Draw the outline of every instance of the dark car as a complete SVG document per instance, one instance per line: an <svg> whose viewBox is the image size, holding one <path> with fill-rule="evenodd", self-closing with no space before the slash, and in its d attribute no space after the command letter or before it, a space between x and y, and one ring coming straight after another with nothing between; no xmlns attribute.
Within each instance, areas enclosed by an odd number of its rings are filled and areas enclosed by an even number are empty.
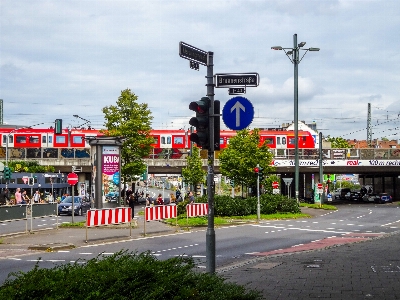
<svg viewBox="0 0 400 300"><path fill-rule="evenodd" d="M392 203L392 198L389 194L385 193L380 193L376 199L375 200L376 203Z"/></svg>
<svg viewBox="0 0 400 300"><path fill-rule="evenodd" d="M74 196L74 214L77 215L82 215L82 214L87 212L91 207L90 201L88 201L79 196ZM58 204L58 215L64 214L68 215L72 215L72 196L68 196Z"/></svg>
<svg viewBox="0 0 400 300"><path fill-rule="evenodd" d="M362 199L361 193L359 192L354 191L350 192L350 200L354 201L358 201Z"/></svg>

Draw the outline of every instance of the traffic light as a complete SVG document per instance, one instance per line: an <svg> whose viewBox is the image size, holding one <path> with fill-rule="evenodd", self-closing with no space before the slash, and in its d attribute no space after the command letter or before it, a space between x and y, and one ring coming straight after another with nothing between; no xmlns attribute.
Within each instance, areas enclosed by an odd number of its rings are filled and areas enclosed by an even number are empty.
<svg viewBox="0 0 400 300"><path fill-rule="evenodd" d="M262 168L258 166L254 168L254 172L256 176L257 176L261 179L263 179L264 175L263 172L263 168Z"/></svg>
<svg viewBox="0 0 400 300"><path fill-rule="evenodd" d="M202 97L201 100L192 102L189 105L189 109L196 112L196 117L192 117L188 123L196 128L196 132L191 134L190 137L191 141L196 143L200 147L203 149L208 149L209 145L209 111L211 100L207 97Z"/></svg>
<svg viewBox="0 0 400 300"><path fill-rule="evenodd" d="M11 179L11 175L12 173L10 168L8 167L4 167L4 179L8 180Z"/></svg>
<svg viewBox="0 0 400 300"><path fill-rule="evenodd" d="M233 187L235 186L234 181L235 180L230 180L230 184L232 188Z"/></svg>
<svg viewBox="0 0 400 300"><path fill-rule="evenodd" d="M55 120L55 124L54 133L57 134L61 134L62 132L62 119L57 119Z"/></svg>
<svg viewBox="0 0 400 300"><path fill-rule="evenodd" d="M33 177L29 177L28 180L28 184L29 186L33 186L34 184L34 178Z"/></svg>

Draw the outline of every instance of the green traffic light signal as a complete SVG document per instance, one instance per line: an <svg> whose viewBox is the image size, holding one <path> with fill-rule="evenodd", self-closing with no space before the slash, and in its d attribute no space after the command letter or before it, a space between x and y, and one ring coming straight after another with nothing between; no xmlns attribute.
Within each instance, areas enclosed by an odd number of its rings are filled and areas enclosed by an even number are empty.
<svg viewBox="0 0 400 300"><path fill-rule="evenodd" d="M209 145L209 111L211 100L207 97L202 97L201 100L192 102L189 105L189 109L196 112L196 117L190 118L189 124L196 128L196 132L191 134L190 137L191 141L196 143L200 147L204 149L208 149Z"/></svg>
<svg viewBox="0 0 400 300"><path fill-rule="evenodd" d="M11 179L11 175L12 173L10 168L8 167L4 167L4 172L3 170L4 174L4 179L8 180Z"/></svg>

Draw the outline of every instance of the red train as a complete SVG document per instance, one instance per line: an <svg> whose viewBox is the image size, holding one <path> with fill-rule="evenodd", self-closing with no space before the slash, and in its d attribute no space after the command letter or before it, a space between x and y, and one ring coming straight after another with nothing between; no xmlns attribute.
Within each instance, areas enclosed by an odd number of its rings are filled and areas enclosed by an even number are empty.
<svg viewBox="0 0 400 300"><path fill-rule="evenodd" d="M27 129L0 128L0 132L3 150L6 146L11 149L26 149L26 158L57 158L60 156L63 158L79 158L90 157L88 150L89 146L86 138L101 135L100 131L91 129L87 130L80 129L64 130L62 134L54 134L54 129L41 129L37 128ZM154 158L181 158L190 148L190 132L187 130L152 130L150 134L154 137L153 152L150 156ZM266 141L269 147L275 149L295 149L294 136L294 131L274 130L264 130L260 131L261 143ZM298 134L299 138L298 144L299 148L315 148L315 137L310 132L299 130ZM229 139L235 135L237 131L223 130L220 134L220 148L223 149L229 144Z"/></svg>

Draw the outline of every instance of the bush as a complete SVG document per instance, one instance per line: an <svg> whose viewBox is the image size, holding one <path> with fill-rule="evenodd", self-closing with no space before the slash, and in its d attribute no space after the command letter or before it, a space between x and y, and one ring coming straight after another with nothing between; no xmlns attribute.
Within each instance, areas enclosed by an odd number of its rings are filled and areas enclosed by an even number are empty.
<svg viewBox="0 0 400 300"><path fill-rule="evenodd" d="M219 299L223 300L238 299L261 299L260 293L255 291L246 291L244 287L231 283L226 283L224 279L215 275L194 272L195 265L192 258L177 257L162 261L158 260L148 252L139 254L122 251L111 256L92 259L83 264L78 263L62 265L50 269L40 268L36 265L33 270L26 273L20 272L12 274L17 277L13 280L9 279L0 287L0 299L6 300L10 299L61 299L138 299L142 300L165 299Z"/></svg>
<svg viewBox="0 0 400 300"><path fill-rule="evenodd" d="M252 197L244 198L238 197L232 198L229 196L224 196L214 195L214 214L218 216L245 216L255 214L257 213L257 197ZM298 204L295 199L280 195L264 194L260 196L260 213L263 214L288 213L300 213L301 211ZM196 203L207 203L207 196L204 196L196 198ZM186 212L185 207L184 208L183 214ZM178 211L179 213L179 206Z"/></svg>

